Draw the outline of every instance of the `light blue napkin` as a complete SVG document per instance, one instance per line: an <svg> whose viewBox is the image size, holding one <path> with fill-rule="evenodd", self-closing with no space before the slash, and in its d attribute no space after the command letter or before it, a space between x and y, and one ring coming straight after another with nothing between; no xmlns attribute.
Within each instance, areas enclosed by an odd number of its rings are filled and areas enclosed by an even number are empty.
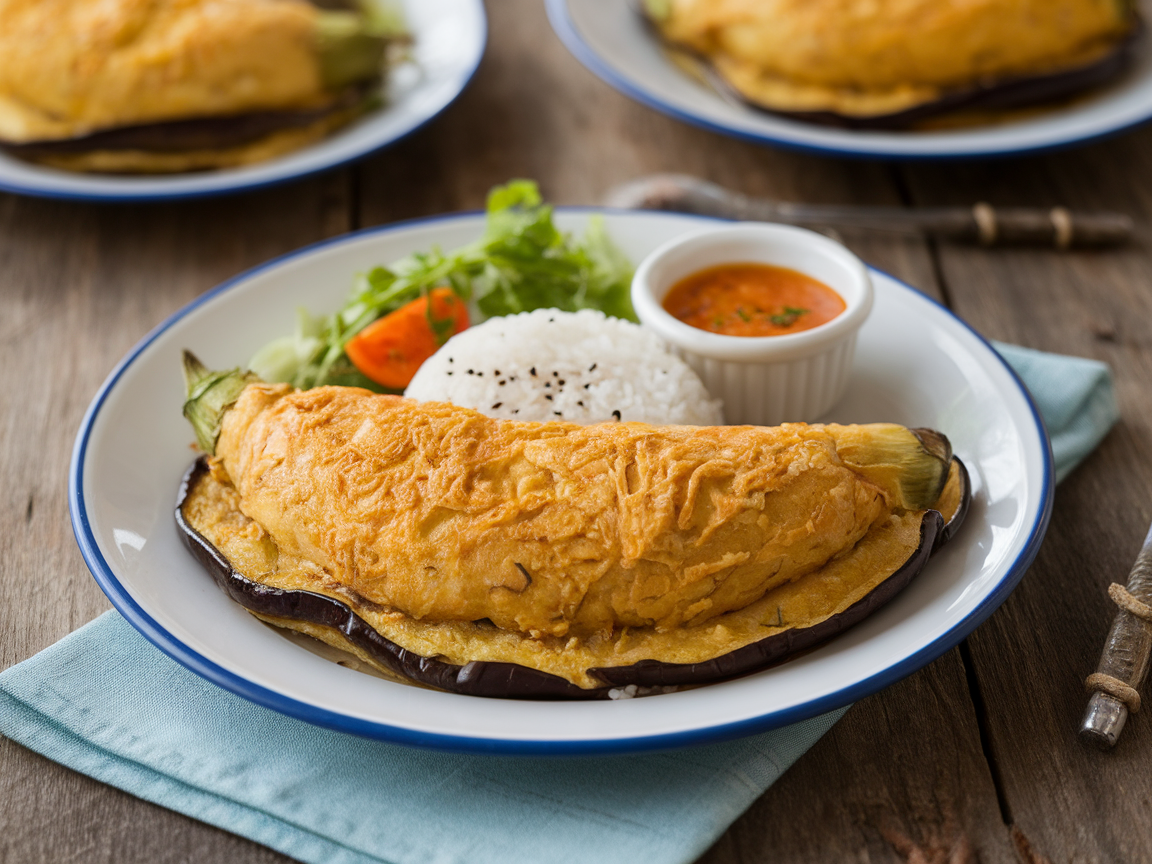
<svg viewBox="0 0 1152 864"><path fill-rule="evenodd" d="M694 861L766 789L843 715L846 708L784 728L733 742L654 755L583 758L536 758L453 755L405 748L317 728L243 700L195 676L151 646L114 612L109 612L34 657L0 674L0 732L45 756L137 796L249 838L305 862L353 864L505 864L527 857L550 864L593 861L605 864L671 864ZM1110 373L1104 364L997 345L1022 376L1049 425L1061 478L1102 439L1117 417Z"/></svg>
<svg viewBox="0 0 1152 864"><path fill-rule="evenodd" d="M1045 422L1052 444L1057 484L1063 480L1098 444L1119 418L1111 372L1107 364L1095 360L1051 354L995 341L993 346L1015 370L1029 390Z"/></svg>

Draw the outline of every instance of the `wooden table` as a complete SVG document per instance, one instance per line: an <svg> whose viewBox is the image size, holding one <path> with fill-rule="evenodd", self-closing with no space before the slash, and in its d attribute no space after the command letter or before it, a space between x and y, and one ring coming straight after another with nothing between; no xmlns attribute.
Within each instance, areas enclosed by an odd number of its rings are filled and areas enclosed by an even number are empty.
<svg viewBox="0 0 1152 864"><path fill-rule="evenodd" d="M649 172L682 171L778 199L828 203L1052 205L1125 210L1146 225L1152 210L1152 128L1058 155L967 165L898 165L827 159L755 147L682 125L623 98L584 70L553 37L538 0L491 2L491 44L477 77L462 98L431 126L380 156L322 177L244 196L171 204L106 206L0 196L0 468L6 493L0 497L0 668L25 659L110 608L76 551L67 513L66 476L72 440L88 402L111 367L150 327L216 283L267 258L362 226L481 206L488 188L511 177L536 177L551 202L595 204L612 184ZM861 702L742 817L702 859L709 864L833 861L1152 862L1152 721L1135 715L1114 753L1085 750L1074 735L1085 700L1081 682L1093 667L1113 613L1104 587L1126 575L1152 516L1152 264L1146 237L1124 251L1064 254L1041 250L990 251L928 242L859 236L846 239L863 258L943 301L988 337L1108 361L1115 371L1123 420L1094 455L1058 489L1051 529L1035 564L1007 603L959 647L907 680ZM129 796L0 739L0 862L268 862L288 860L270 850Z"/></svg>

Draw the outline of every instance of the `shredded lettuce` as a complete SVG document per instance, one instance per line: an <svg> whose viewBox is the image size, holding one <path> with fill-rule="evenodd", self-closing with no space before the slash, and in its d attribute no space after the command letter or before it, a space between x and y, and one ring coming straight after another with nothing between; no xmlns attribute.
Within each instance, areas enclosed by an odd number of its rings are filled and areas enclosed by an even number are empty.
<svg viewBox="0 0 1152 864"><path fill-rule="evenodd" d="M551 206L544 204L534 181L516 180L489 192L485 231L479 240L446 254L435 248L409 256L386 267L380 266L356 277L351 295L339 313L317 318L300 309L295 333L266 344L252 359L248 367L266 381L288 383L302 389L328 384L345 384L378 388L356 370L345 355L344 346L355 334L379 318L441 286L448 286L464 300L471 300L485 318L549 307L563 310L598 309L611 316L636 321L630 300L631 263L611 240L600 217L591 216L584 236L577 240L555 228ZM443 342L451 331L451 321L429 321Z"/></svg>

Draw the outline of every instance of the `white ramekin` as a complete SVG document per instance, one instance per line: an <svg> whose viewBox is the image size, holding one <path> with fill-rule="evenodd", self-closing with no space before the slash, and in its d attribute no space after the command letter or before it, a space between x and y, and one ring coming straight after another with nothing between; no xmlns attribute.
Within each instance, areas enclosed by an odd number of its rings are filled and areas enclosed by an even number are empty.
<svg viewBox="0 0 1152 864"><path fill-rule="evenodd" d="M714 397L722 399L728 424L776 425L785 422L810 422L818 419L845 394L852 366L858 332L873 304L873 288L866 266L842 245L807 229L764 223L743 223L706 230L677 238L656 249L639 265L630 288L633 306L642 324L652 329L691 365ZM721 335L695 328L673 317L662 305L665 295L677 281L700 270L722 264L752 262L795 269L831 287L846 301L846 311L821 326L784 336L746 337Z"/></svg>

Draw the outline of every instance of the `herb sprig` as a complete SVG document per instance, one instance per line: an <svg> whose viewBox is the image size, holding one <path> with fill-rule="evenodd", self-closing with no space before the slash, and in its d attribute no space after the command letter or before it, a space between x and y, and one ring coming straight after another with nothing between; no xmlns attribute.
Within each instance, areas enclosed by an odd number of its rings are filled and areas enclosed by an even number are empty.
<svg viewBox="0 0 1152 864"><path fill-rule="evenodd" d="M792 326L803 314L808 314L810 310L795 307L785 306L782 313L770 315L770 320L773 325L784 328Z"/></svg>

